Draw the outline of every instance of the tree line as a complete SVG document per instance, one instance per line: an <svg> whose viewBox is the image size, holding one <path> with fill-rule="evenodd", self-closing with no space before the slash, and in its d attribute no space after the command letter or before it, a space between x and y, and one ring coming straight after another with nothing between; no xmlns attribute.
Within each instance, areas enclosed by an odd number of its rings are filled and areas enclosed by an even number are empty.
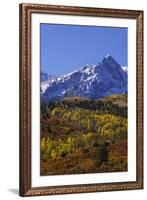
<svg viewBox="0 0 147 200"><path fill-rule="evenodd" d="M127 105L126 107L122 107L117 104L115 104L111 101L93 100L81 100L76 99L72 100L69 100L53 101L48 102L50 103L45 104L45 103L41 105L41 113L45 113L47 109L53 110L55 108L71 109L75 109L76 107L85 109L92 110L96 112L96 114L111 114L127 118Z"/></svg>

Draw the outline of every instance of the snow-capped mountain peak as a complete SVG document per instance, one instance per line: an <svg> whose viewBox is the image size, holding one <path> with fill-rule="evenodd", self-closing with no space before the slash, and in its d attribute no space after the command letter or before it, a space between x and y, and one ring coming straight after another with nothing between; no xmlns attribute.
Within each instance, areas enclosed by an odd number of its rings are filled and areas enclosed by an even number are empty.
<svg viewBox="0 0 147 200"><path fill-rule="evenodd" d="M112 55L108 54L104 57L107 59Z"/></svg>
<svg viewBox="0 0 147 200"><path fill-rule="evenodd" d="M110 64L106 66L112 65L110 66L114 65L112 66L117 66L118 68L118 64L120 66L118 63L111 55L107 54L106 57L104 57L103 61L102 59L102 64Z"/></svg>
<svg viewBox="0 0 147 200"><path fill-rule="evenodd" d="M122 68L112 56L108 55L97 65L88 64L80 68L80 69L65 75L58 77L52 77L48 78L48 80L41 82L41 100L46 102L47 101L59 99L65 98L63 97L67 96L79 96L88 98L93 99L98 99L105 96L113 94L116 94L127 93L127 75L126 71Z"/></svg>

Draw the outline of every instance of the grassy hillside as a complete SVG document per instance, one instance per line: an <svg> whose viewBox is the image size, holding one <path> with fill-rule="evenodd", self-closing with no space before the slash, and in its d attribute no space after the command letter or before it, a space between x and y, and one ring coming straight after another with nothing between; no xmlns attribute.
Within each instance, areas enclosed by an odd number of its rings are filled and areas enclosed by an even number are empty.
<svg viewBox="0 0 147 200"><path fill-rule="evenodd" d="M112 104L116 104L120 106L121 107L127 107L127 103L128 99L127 101L127 95L125 94L117 94L119 95L114 95L108 96L102 99L102 101L110 102L110 101L114 103Z"/></svg>
<svg viewBox="0 0 147 200"><path fill-rule="evenodd" d="M68 174L89 173L123 171L127 170L127 95L114 95L97 101L96 101L78 97L69 97L57 102L51 102L48 104L43 104L41 107L41 135L40 139L41 155L41 175Z"/></svg>

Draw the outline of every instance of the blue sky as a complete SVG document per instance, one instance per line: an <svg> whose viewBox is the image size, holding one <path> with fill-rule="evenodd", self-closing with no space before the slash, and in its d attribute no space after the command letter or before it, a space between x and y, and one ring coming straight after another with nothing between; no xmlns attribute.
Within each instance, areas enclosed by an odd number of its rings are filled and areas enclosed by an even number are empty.
<svg viewBox="0 0 147 200"><path fill-rule="evenodd" d="M127 49L128 41L128 33L127 28L98 27L94 26L65 25L45 24L40 24L41 31L40 35L41 49L41 70L51 75L63 75L78 69L87 64L96 64L102 60L108 53L115 58L122 66L127 66L128 58L128 53Z"/></svg>

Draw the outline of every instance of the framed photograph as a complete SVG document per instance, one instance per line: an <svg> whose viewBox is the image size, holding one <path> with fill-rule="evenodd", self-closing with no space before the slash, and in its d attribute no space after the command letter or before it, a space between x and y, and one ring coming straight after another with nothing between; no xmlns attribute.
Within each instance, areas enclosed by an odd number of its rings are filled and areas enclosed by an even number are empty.
<svg viewBox="0 0 147 200"><path fill-rule="evenodd" d="M48 195L74 193L111 191L141 189L143 188L143 11L80 7L50 5L30 4L21 4L20 7L20 196Z"/></svg>

